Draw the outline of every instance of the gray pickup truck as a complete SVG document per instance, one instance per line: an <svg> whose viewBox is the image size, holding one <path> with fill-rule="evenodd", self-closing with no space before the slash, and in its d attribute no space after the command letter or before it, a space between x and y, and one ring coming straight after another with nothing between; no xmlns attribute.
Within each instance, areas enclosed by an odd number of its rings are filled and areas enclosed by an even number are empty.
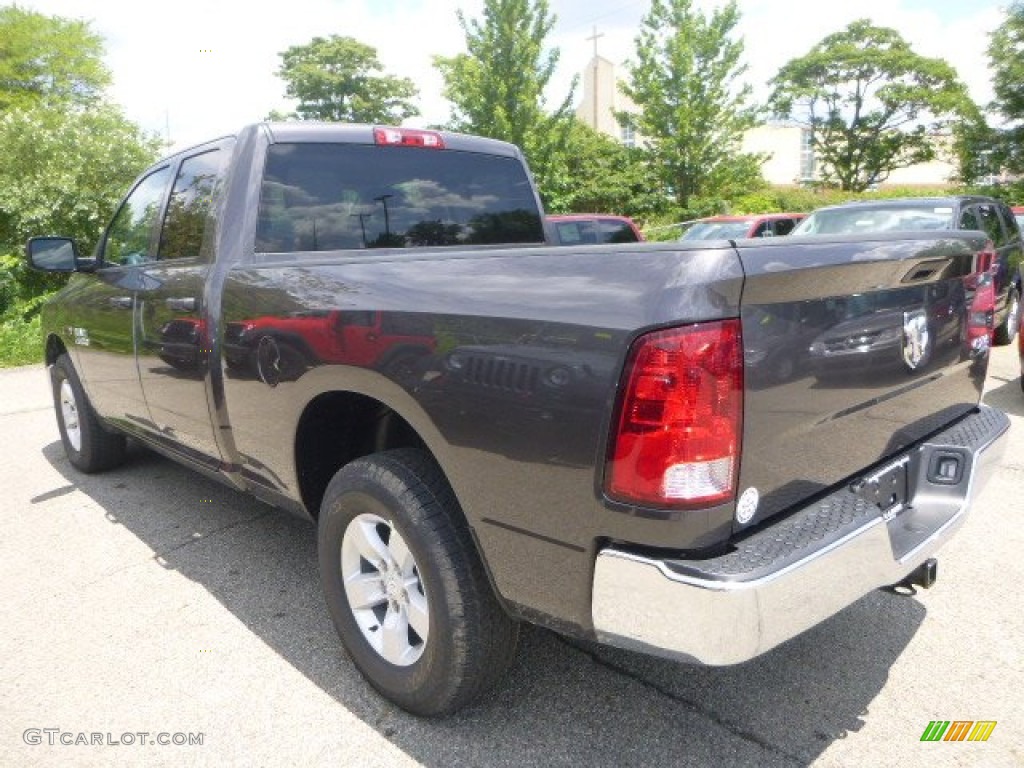
<svg viewBox="0 0 1024 768"><path fill-rule="evenodd" d="M347 651L371 685L400 706L421 716L451 713L496 683L514 654L519 621L533 622L570 635L699 664L726 665L749 660L834 614L874 588L934 581L936 550L959 528L1009 425L1005 415L979 404L991 342L992 296L978 261L987 239L979 232L892 233L876 236L548 247L541 208L519 149L500 142L446 133L366 126L263 123L164 159L139 177L88 259L65 237L33 238L26 249L35 268L75 273L43 310L45 348L60 435L70 463L87 473L121 463L128 437L270 504L317 521L320 569L327 606Z"/></svg>

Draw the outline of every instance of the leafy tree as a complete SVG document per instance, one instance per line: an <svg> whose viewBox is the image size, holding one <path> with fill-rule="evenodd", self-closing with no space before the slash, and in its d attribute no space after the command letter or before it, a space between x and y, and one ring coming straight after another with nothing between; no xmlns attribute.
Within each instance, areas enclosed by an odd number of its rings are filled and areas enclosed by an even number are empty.
<svg viewBox="0 0 1024 768"><path fill-rule="evenodd" d="M299 100L296 112L299 119L363 123L399 124L405 119L419 114L419 109L411 102L419 93L411 80L381 73L383 69L375 48L350 37L332 35L327 38L315 37L310 43L291 47L279 54L283 63L276 74L286 83L286 96Z"/></svg>
<svg viewBox="0 0 1024 768"><path fill-rule="evenodd" d="M991 127L979 110L976 116L965 119L953 125L952 132L951 158L956 168L952 181L969 186L975 185L987 177L998 175L1007 163L1007 147L1004 142L1002 132Z"/></svg>
<svg viewBox="0 0 1024 768"><path fill-rule="evenodd" d="M1005 20L992 32L988 53L995 99L990 106L1005 122L1005 127L998 131L992 130L988 137L989 145L982 148L995 155L997 164L1014 174L1024 174L1024 87L1024 3L1014 2L1007 10Z"/></svg>
<svg viewBox="0 0 1024 768"><path fill-rule="evenodd" d="M87 22L48 16L14 6L0 7L0 112L41 103L45 105L83 105L97 100L111 78L102 61L103 43L101 38L92 32Z"/></svg>
<svg viewBox="0 0 1024 768"><path fill-rule="evenodd" d="M557 19L549 13L548 0L484 0L483 20L468 20L460 10L456 15L465 34L467 52L453 57L435 57L434 63L445 81L443 94L453 106L449 128L511 142L523 148L543 193L564 148L574 119L571 108L575 83L563 102L552 112L547 112L544 91L552 76L559 57L558 50L544 51L544 42Z"/></svg>
<svg viewBox="0 0 1024 768"><path fill-rule="evenodd" d="M26 302L57 285L60 278L26 270L20 251L29 236L50 234L74 237L86 254L91 250L133 178L156 156L159 140L146 136L113 106L98 105L72 114L61 108L41 106L26 110L12 110L0 115L0 315L12 304Z"/></svg>
<svg viewBox="0 0 1024 768"><path fill-rule="evenodd" d="M545 207L548 211L560 213L615 212L643 220L666 209L670 201L651 182L652 173L645 152L638 148L630 148L577 120L573 122L566 147L558 163L554 164L546 186L543 191Z"/></svg>
<svg viewBox="0 0 1024 768"><path fill-rule="evenodd" d="M643 140L666 193L671 194L682 209L689 208L691 199L712 196L722 186L742 186L754 171L754 180L760 176L757 158L743 157L738 149L743 133L757 123L756 111L747 105L751 90L749 86L738 86L738 79L747 69L741 62L743 43L732 36L739 19L735 0L731 0L708 16L694 7L692 0L653 0L636 39L636 61L627 65L628 77L621 90L640 108L639 114L620 113L619 120L631 122Z"/></svg>
<svg viewBox="0 0 1024 768"><path fill-rule="evenodd" d="M820 41L808 53L785 64L772 81L774 89L769 102L777 116L794 119L810 128L824 183L837 183L843 190L860 191L886 179L892 170L931 160L936 156L935 134L947 128L957 119L974 119L978 112L953 68L945 61L916 54L896 30L873 26L868 20L859 20Z"/></svg>

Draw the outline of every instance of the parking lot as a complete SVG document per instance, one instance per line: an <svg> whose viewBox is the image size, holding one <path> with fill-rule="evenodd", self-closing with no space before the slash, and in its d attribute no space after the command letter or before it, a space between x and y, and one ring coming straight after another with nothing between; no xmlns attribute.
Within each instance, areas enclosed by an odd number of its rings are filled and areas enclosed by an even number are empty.
<svg viewBox="0 0 1024 768"><path fill-rule="evenodd" d="M365 685L338 644L319 591L313 527L137 449L127 466L101 476L83 476L70 469L57 436L46 375L41 366L0 371L0 484L5 502L0 520L0 579L4 608L0 631L0 765L419 765L549 765L868 766L1024 766L1024 531L1024 400L1015 346L994 350L985 401L1008 412L1013 424L1003 465L978 499L966 526L940 554L938 585L909 598L881 591L869 595L826 623L746 665L721 669L694 668L614 650L574 644L542 629L524 630L516 663L496 692L457 716L440 722L414 719L379 698ZM988 742L921 743L920 736L931 720L997 721Z"/></svg>

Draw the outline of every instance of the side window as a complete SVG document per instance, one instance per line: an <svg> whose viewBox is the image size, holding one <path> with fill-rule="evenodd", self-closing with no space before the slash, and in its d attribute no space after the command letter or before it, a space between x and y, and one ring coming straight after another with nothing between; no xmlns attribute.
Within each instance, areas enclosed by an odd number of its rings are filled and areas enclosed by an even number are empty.
<svg viewBox="0 0 1024 768"><path fill-rule="evenodd" d="M1006 242L1006 238L994 205L986 203L978 206L977 209L980 221L982 231L987 233L997 248L1003 246Z"/></svg>
<svg viewBox="0 0 1024 768"><path fill-rule="evenodd" d="M958 226L958 229L969 230L981 230L982 228L975 211L972 207L962 210Z"/></svg>
<svg viewBox="0 0 1024 768"><path fill-rule="evenodd" d="M780 219L775 222L775 234L778 236L784 236L789 234L793 229L797 222L791 219Z"/></svg>
<svg viewBox="0 0 1024 768"><path fill-rule="evenodd" d="M563 245L596 244L599 242L594 222L585 220L581 221L559 222L556 226L559 243Z"/></svg>
<svg viewBox="0 0 1024 768"><path fill-rule="evenodd" d="M1009 241L1014 241L1019 240L1021 235L1017 221L1009 207L1004 204L1000 204L998 209L1003 226Z"/></svg>
<svg viewBox="0 0 1024 768"><path fill-rule="evenodd" d="M169 167L164 167L145 177L131 192L118 211L109 227L105 238L102 257L104 262L111 265L135 265L154 260L150 245L151 240L170 174Z"/></svg>
<svg viewBox="0 0 1024 768"><path fill-rule="evenodd" d="M750 234L750 237L757 238L766 236L772 236L771 227L771 221L763 221L757 225L756 229Z"/></svg>
<svg viewBox="0 0 1024 768"><path fill-rule="evenodd" d="M632 228L626 222L613 219L602 219L598 221L600 232L600 242L605 243L623 243L636 242L637 238L636 234Z"/></svg>
<svg viewBox="0 0 1024 768"><path fill-rule="evenodd" d="M219 150L212 150L183 160L173 186L161 235L159 250L159 259L169 259L207 257L211 250L214 229L211 214L214 201L219 193L223 178L224 162L227 153Z"/></svg>

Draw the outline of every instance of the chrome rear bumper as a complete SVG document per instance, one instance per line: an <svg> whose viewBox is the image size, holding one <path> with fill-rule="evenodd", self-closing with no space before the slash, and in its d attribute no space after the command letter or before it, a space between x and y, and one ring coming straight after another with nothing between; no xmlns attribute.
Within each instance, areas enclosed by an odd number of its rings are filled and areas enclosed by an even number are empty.
<svg viewBox="0 0 1024 768"><path fill-rule="evenodd" d="M930 557L951 537L964 521L972 499L1002 455L1009 421L1003 413L983 406L957 424L894 460L908 466L910 492L903 508L885 513L846 486L741 541L734 552L711 560L693 561L652 558L609 546L598 552L593 583L592 617L598 640L615 646L707 665L729 665L749 660L830 617L874 589L898 583ZM955 481L932 482L938 455L955 457L964 464Z"/></svg>

